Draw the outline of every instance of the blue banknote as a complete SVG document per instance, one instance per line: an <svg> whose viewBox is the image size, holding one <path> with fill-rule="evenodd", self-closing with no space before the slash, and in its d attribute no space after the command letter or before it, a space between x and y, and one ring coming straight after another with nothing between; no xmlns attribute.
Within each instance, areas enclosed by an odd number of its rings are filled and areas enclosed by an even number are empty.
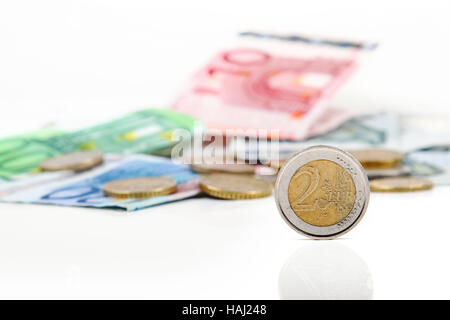
<svg viewBox="0 0 450 320"><path fill-rule="evenodd" d="M198 175L190 170L189 166L182 164L178 164L164 158L142 155L131 155L120 157L107 157L103 165L92 170L81 173L65 172L57 172L41 173L14 183L1 185L0 192L0 201L9 202L16 202L88 207L109 208L119 208L132 211L160 204L192 197L199 193L198 180ZM108 182L121 179L139 177L155 177L162 176L176 180L178 185L178 191L173 194L143 199L117 199L105 196L101 187Z"/></svg>

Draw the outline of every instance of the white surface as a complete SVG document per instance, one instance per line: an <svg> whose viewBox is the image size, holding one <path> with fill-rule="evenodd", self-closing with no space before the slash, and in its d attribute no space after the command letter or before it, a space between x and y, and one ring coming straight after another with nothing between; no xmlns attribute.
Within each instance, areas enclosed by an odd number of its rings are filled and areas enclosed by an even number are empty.
<svg viewBox="0 0 450 320"><path fill-rule="evenodd" d="M322 242L306 240L287 227L279 216L272 198L249 201L222 201L210 199L195 199L148 209L129 215L103 210L27 205L0 204L0 298L219 298L278 299L283 292L291 297L320 296L344 297L350 294L378 298L450 298L448 290L450 283L447 231L450 220L447 205L449 187L441 187L432 191L412 194L373 194L366 216L357 228L340 240ZM32 130L48 123L59 123L68 126L86 125L149 105L160 106L170 103L187 77L237 31L249 29L278 30L348 36L380 40L382 44L379 50L333 101L336 106L369 109L395 109L414 112L448 113L449 32L448 1L377 1L369 5L361 1L249 1L167 1L154 3L149 1L30 1L4 1L0 3L0 76L1 136ZM300 285L286 287L286 278ZM300 275L288 271L297 268L304 271ZM334 281L335 277L343 277L346 281ZM342 252L338 259L332 254ZM332 268L336 263L343 269Z"/></svg>

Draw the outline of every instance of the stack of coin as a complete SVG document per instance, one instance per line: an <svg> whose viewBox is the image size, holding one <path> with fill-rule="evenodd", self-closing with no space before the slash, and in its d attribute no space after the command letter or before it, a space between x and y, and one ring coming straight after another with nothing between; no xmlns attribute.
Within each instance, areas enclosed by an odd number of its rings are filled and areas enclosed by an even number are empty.
<svg viewBox="0 0 450 320"><path fill-rule="evenodd" d="M386 149L366 149L353 151L352 154L358 159L365 170L370 180L371 191L376 192L403 192L425 190L431 189L433 185L430 181L420 178L411 177L411 168L403 163L404 155L402 152Z"/></svg>

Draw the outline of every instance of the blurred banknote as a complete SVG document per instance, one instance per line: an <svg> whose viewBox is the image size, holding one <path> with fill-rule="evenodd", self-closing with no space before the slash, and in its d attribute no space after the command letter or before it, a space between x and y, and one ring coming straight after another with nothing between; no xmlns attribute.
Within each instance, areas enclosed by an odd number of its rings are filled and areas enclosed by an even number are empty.
<svg viewBox="0 0 450 320"><path fill-rule="evenodd" d="M406 152L405 157L405 161L412 169L412 174L416 176L423 176L432 181L436 185L450 185L450 117L443 115L438 115L402 114L400 117L400 137L399 148Z"/></svg>
<svg viewBox="0 0 450 320"><path fill-rule="evenodd" d="M431 146L450 145L450 117L446 115L435 115L427 114L429 115L417 114L400 114L400 139L401 137L400 145L401 149L406 151L411 150L425 148Z"/></svg>
<svg viewBox="0 0 450 320"><path fill-rule="evenodd" d="M147 109L128 114L121 118L94 126L68 133L64 133L53 131L45 131L27 135L8 138L0 140L0 179L11 180L21 174L27 173L37 168L40 162L49 157L78 150L98 150L108 153L121 153L125 154L148 153L172 146L171 135L174 129L180 128L192 130L196 121L190 117L170 110L152 109Z"/></svg>
<svg viewBox="0 0 450 320"><path fill-rule="evenodd" d="M124 209L128 211L133 211L156 205L193 197L199 193L198 180L198 175L191 171L187 165L173 163L169 160L157 157L144 155L130 155L126 156L106 155L104 164L92 170L79 173L69 171L65 172L46 172L37 174L25 179L0 185L0 201L5 202L48 204L67 206L71 206ZM116 199L104 195L101 188L105 183L115 180L137 177L146 177L148 176L162 176L171 178L177 181L178 189L176 193L168 195L142 199Z"/></svg>
<svg viewBox="0 0 450 320"><path fill-rule="evenodd" d="M311 146L318 145L331 145L346 150L378 147L397 148L400 140L399 132L399 118L397 114L391 113L380 113L380 114L360 116L349 120L337 128L326 133L303 140L291 141L275 141L276 147L270 146L271 142L267 145L258 143L258 140L254 139L247 140L238 138L233 140L233 144L230 147L239 159L265 161L270 159L267 155L267 150L272 150L276 149L280 158L286 158L294 153Z"/></svg>
<svg viewBox="0 0 450 320"><path fill-rule="evenodd" d="M63 132L52 128L43 128L43 129L27 134L0 139L0 181L7 181L18 175L29 172L37 168L38 164L47 158L52 157L60 153L58 150L49 145L48 140L63 136Z"/></svg>
<svg viewBox="0 0 450 320"><path fill-rule="evenodd" d="M434 185L446 185L450 184L450 144L446 145L438 145L421 148L407 152L405 156L405 163L409 165L412 169L412 174L416 176L423 176L433 181Z"/></svg>
<svg viewBox="0 0 450 320"><path fill-rule="evenodd" d="M233 129L278 130L281 139L302 139L328 130L348 119L349 114L344 112L334 117L324 117L328 100L355 69L360 55L375 48L376 44L329 40L324 38L247 32L240 35L234 46L217 54L199 71L191 79L185 91L173 105L173 109L189 114L199 119L210 129L229 130ZM314 131L314 126L321 117L319 124Z"/></svg>

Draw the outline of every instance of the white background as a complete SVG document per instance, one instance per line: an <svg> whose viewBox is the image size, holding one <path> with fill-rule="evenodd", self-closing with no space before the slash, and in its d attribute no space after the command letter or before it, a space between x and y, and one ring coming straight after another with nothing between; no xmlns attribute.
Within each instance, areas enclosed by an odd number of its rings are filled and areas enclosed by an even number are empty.
<svg viewBox="0 0 450 320"><path fill-rule="evenodd" d="M358 227L338 241L308 241L287 227L279 216L272 198L250 201L222 201L210 199L195 199L148 209L130 215L104 210L0 204L0 298L232 298L265 299L292 298L450 298L450 259L448 255L448 187L438 187L434 191L412 194L373 194L366 216ZM450 10L448 1L132 1L61 1L1 0L0 7L0 136L30 131L46 124L57 124L70 128L96 123L142 107L169 105L191 73L214 52L225 45L236 32L244 30L267 30L319 34L381 41L380 48L332 101L335 106L372 110L384 109L420 113L449 113L450 97L448 93Z"/></svg>

